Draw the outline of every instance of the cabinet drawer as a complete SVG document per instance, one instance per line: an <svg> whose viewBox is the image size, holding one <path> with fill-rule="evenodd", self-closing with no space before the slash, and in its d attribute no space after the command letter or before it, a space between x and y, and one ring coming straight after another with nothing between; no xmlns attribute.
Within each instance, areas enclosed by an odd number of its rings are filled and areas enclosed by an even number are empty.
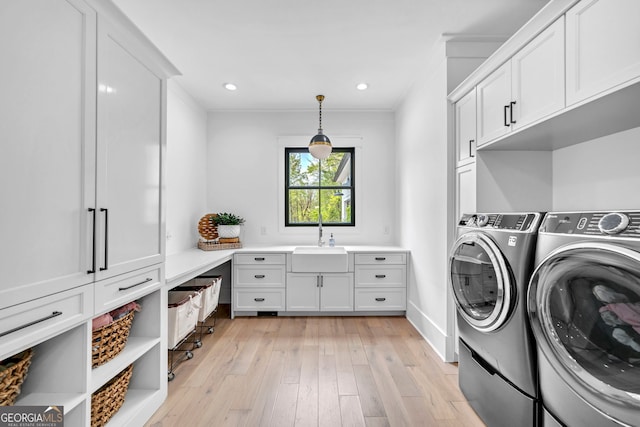
<svg viewBox="0 0 640 427"><path fill-rule="evenodd" d="M361 254L355 253L355 264L406 264L406 253L381 253Z"/></svg>
<svg viewBox="0 0 640 427"><path fill-rule="evenodd" d="M69 328L81 323L93 315L93 285L86 285L1 310L0 311L0 360L22 349L29 347L60 333Z"/></svg>
<svg viewBox="0 0 640 427"><path fill-rule="evenodd" d="M357 288L355 291L355 311L387 311L406 310L406 288Z"/></svg>
<svg viewBox="0 0 640 427"><path fill-rule="evenodd" d="M164 275L162 266L157 266L154 268L149 268L118 276L112 279L96 282L95 287L95 314L97 315L128 303L147 294L160 287L163 282Z"/></svg>
<svg viewBox="0 0 640 427"><path fill-rule="evenodd" d="M386 265L382 266L368 265L357 265L355 269L355 275L356 287L406 287L406 265Z"/></svg>
<svg viewBox="0 0 640 427"><path fill-rule="evenodd" d="M285 288L243 288L234 290L234 310L239 311L257 311L266 310L270 311L285 310Z"/></svg>
<svg viewBox="0 0 640 427"><path fill-rule="evenodd" d="M251 254L234 254L234 264L253 264L257 265L272 264L280 264L284 265L286 262L286 255L281 253L255 253Z"/></svg>
<svg viewBox="0 0 640 427"><path fill-rule="evenodd" d="M248 265L245 265L234 268L234 284L239 287L248 286L253 287L260 286L281 287L285 287L285 266L273 265L258 266Z"/></svg>

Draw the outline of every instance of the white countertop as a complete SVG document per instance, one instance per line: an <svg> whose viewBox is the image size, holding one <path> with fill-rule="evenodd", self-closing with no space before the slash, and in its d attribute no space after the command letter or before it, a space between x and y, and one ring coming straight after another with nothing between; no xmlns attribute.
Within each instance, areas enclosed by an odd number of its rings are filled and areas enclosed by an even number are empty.
<svg viewBox="0 0 640 427"><path fill-rule="evenodd" d="M165 271L166 285L170 289L183 283L195 277L232 259L234 253L272 252L279 253L291 253L296 247L303 246L313 246L311 245L290 245L282 246L252 245L246 247L226 250L204 251L197 248L193 248L185 251L167 256L165 264ZM344 246L348 252L376 253L379 252L409 252L406 248L396 246L358 245Z"/></svg>

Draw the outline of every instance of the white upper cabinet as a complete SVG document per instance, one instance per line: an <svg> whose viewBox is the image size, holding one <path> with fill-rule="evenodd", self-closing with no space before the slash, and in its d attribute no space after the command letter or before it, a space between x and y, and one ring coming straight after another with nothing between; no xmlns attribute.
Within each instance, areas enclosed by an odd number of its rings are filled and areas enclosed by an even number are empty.
<svg viewBox="0 0 640 427"><path fill-rule="evenodd" d="M640 0L583 0L566 13L567 67L567 104L571 105L621 85L640 76L640 32L638 22L640 15Z"/></svg>
<svg viewBox="0 0 640 427"><path fill-rule="evenodd" d="M477 85L477 130L478 146L485 144L506 134L510 131L511 119L509 115L510 111L511 93L511 63L508 61Z"/></svg>
<svg viewBox="0 0 640 427"><path fill-rule="evenodd" d="M474 161L476 141L476 91L474 89L466 95L455 104L455 131L456 151L457 165L460 166L468 163Z"/></svg>
<svg viewBox="0 0 640 427"><path fill-rule="evenodd" d="M526 126L564 108L564 21L562 17L526 45L509 60L480 82L477 86L477 128L478 146L484 145L513 131Z"/></svg>
<svg viewBox="0 0 640 427"><path fill-rule="evenodd" d="M163 261L164 223L161 195L162 177L163 135L162 118L164 113L162 103L164 82L161 70L154 70L152 63L143 63L135 42L121 32L115 31L107 19L98 19L98 69L97 140L98 154L97 158L96 241L97 280L102 279Z"/></svg>
<svg viewBox="0 0 640 427"><path fill-rule="evenodd" d="M92 220L88 208L93 206L95 195L95 113L95 51L96 13L83 2L71 0L0 1L0 52L3 62L0 73L0 196L2 205L0 216L0 309L94 281L91 274Z"/></svg>
<svg viewBox="0 0 640 427"><path fill-rule="evenodd" d="M565 104L565 84L564 19L560 18L517 53L513 57L511 61L512 73L512 96L514 104L510 106L510 114L513 118L511 125L514 130L524 127L564 108Z"/></svg>

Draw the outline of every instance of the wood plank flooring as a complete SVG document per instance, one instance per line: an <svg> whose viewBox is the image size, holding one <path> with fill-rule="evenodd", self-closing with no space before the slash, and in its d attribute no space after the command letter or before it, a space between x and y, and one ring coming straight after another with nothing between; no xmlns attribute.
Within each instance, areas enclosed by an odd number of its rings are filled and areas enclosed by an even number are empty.
<svg viewBox="0 0 640 427"><path fill-rule="evenodd" d="M471 427L484 425L468 404L458 387L457 366L443 362L404 317L250 317L233 319L217 318L214 335L204 335L202 348L193 350L194 358L183 362L175 369L176 378L168 384L169 395L164 404L148 422L147 427L194 426L295 426L299 427L316 426L458 426Z"/></svg>

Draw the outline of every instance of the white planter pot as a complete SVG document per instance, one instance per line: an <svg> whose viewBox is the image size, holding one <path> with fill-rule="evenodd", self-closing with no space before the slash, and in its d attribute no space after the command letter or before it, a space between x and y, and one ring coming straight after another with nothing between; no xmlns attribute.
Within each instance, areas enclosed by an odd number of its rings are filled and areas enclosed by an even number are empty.
<svg viewBox="0 0 640 427"><path fill-rule="evenodd" d="M218 236L221 238L232 238L239 237L240 233L240 225L219 225L217 226Z"/></svg>

